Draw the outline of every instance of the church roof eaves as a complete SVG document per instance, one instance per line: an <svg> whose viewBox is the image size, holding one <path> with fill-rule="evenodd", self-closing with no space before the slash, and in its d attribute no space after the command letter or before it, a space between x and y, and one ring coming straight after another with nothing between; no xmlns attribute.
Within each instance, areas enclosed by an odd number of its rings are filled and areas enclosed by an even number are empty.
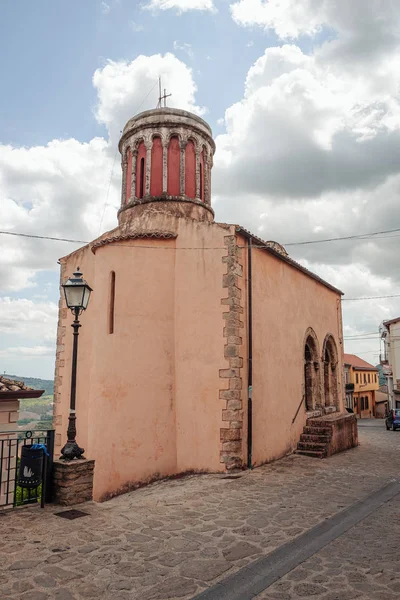
<svg viewBox="0 0 400 600"><path fill-rule="evenodd" d="M239 225L236 225L236 231L243 234L247 239L251 239L255 246L263 246L263 249L273 255L320 283L329 289L342 296L344 293L340 290L324 280L314 273L305 268L301 264L289 257L285 249L281 245L276 242L266 242L253 234L248 230ZM275 248L277 247L281 248L278 250Z"/></svg>
<svg viewBox="0 0 400 600"><path fill-rule="evenodd" d="M139 239L175 239L177 236L177 234L170 232L148 231L137 231L131 233L112 236L100 239L91 245L91 250L94 254L99 247L110 244L128 240Z"/></svg>

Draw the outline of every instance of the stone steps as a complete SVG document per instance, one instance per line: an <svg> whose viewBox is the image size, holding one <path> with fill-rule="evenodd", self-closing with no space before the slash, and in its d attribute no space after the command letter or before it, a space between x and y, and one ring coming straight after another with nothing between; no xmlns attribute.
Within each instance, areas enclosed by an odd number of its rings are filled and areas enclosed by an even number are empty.
<svg viewBox="0 0 400 600"><path fill-rule="evenodd" d="M327 456L332 433L331 427L327 426L319 426L316 422L311 419L308 419L301 435L297 447L296 453L307 456L317 458L323 458Z"/></svg>
<svg viewBox="0 0 400 600"><path fill-rule="evenodd" d="M324 450L328 447L326 442L305 442L299 441L297 447L300 450L312 450L310 451L319 450Z"/></svg>
<svg viewBox="0 0 400 600"><path fill-rule="evenodd" d="M323 435L330 435L331 433L331 428L327 427L320 427L308 425L306 425L303 430L304 434Z"/></svg>
<svg viewBox="0 0 400 600"><path fill-rule="evenodd" d="M330 435L318 434L312 434L302 433L300 437L300 441L303 442L329 442L331 438Z"/></svg>
<svg viewBox="0 0 400 600"><path fill-rule="evenodd" d="M327 454L325 450L301 450L297 449L295 454L298 454L310 457L317 458L321 458L319 459L325 458Z"/></svg>

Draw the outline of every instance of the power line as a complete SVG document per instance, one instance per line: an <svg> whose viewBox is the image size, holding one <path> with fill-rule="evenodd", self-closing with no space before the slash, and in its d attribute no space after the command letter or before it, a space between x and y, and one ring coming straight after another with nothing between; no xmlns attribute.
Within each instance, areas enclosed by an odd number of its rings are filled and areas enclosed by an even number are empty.
<svg viewBox="0 0 400 600"><path fill-rule="evenodd" d="M393 298L400 297L400 294L396 294L394 295L390 295L376 296L368 297L348 298L342 298L342 301L350 301L367 300L380 299L389 298Z"/></svg>
<svg viewBox="0 0 400 600"><path fill-rule="evenodd" d="M359 239L368 239L368 238L389 233L400 232L399 228L394 229L382 231L355 235L330 238L319 240L315 240L299 242L294 242L283 244L285 246L301 245L305 245L317 243L322 243L342 240Z"/></svg>
<svg viewBox="0 0 400 600"><path fill-rule="evenodd" d="M291 242L283 244L283 246L293 246L320 243L325 243L335 241L354 239L367 239L382 234L396 232L400 232L400 228L389 230L342 237L330 238L319 240L313 240L298 242ZM82 243L87 244L91 242L86 241L52 237L5 231L0 231L0 234L18 236L39 239L44 239L74 243ZM182 248L183 249L191 249L195 250L197 249L204 250L225 249L225 247L210 248L198 247ZM270 245L260 245L262 244L254 246L254 248L270 248ZM171 247L164 247L169 249Z"/></svg>

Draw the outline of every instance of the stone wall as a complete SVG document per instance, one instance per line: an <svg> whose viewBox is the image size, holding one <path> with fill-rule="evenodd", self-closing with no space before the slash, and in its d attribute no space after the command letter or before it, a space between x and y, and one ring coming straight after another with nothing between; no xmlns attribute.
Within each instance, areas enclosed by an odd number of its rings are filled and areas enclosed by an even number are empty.
<svg viewBox="0 0 400 600"><path fill-rule="evenodd" d="M226 470L243 467L243 453L242 449L243 429L243 413L242 392L243 384L240 370L243 366L242 347L242 331L244 327L243 316L244 309L241 305L241 290L239 286L239 278L243 278L243 268L239 261L239 249L236 243L236 236L232 235L223 239L229 253L221 259L227 266L227 271L223 278L223 286L227 291L227 296L221 300L222 305L227 306L228 312L223 312L224 324L223 334L226 341L224 352L224 357L228 363L227 368L219 370L220 382L219 398L224 401L222 412L222 420L225 424L220 430L220 461L225 464Z"/></svg>
<svg viewBox="0 0 400 600"><path fill-rule="evenodd" d="M54 462L53 469L53 501L58 504L68 506L82 503L87 501L91 501L93 497L93 483L95 460L75 460L70 462L59 460Z"/></svg>

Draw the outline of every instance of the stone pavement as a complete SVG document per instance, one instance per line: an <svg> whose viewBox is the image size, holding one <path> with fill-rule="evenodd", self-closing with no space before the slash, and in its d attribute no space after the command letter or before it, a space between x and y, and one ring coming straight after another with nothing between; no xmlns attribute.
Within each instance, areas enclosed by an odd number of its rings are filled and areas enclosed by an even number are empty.
<svg viewBox="0 0 400 600"><path fill-rule="evenodd" d="M258 558L268 553L383 486L400 473L400 432L386 431L384 421L360 423L360 447L322 461L294 455L250 472L244 472L236 479L228 479L221 475L202 475L158 483L114 499L104 504L90 503L77 507L90 515L71 521L55 516L62 509L52 506L11 511L0 517L0 599L59 600L80 600L94 598L101 600L187 600ZM400 598L400 559L398 550L400 535L398 513L400 501L398 496L265 590L257 598L283 600L311 598L328 600L354 598Z"/></svg>

